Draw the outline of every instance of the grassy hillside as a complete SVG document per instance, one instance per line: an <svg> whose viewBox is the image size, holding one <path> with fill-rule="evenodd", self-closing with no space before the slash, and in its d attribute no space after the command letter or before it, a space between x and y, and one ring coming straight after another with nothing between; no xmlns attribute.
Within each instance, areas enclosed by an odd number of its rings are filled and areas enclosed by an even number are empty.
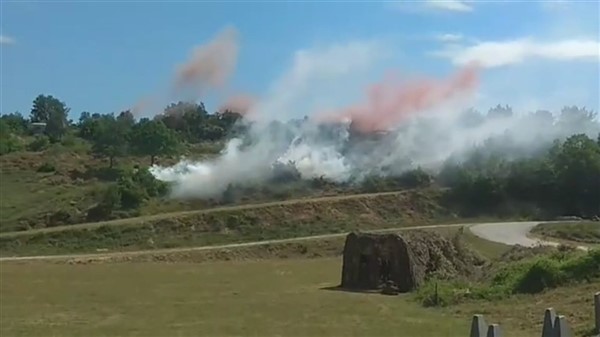
<svg viewBox="0 0 600 337"><path fill-rule="evenodd" d="M332 233L361 229L373 229L424 224L449 216L445 209L439 206L440 192L435 190L414 191L323 199L315 199L304 202L273 203L262 207L243 207L190 212L177 215L169 214L113 222L63 228L59 231L34 231L0 235L0 252L2 256L38 254L54 254L80 252L94 252L98 250L121 251L206 245L263 240Z"/></svg>
<svg viewBox="0 0 600 337"><path fill-rule="evenodd" d="M88 222L87 213L99 201L103 191L121 175L120 171L136 166L147 167L147 158L131 156L118 159L114 168L109 170L107 160L96 158L89 154L89 143L79 139L73 145L54 144L41 151L15 152L0 156L0 212L2 216L0 223L0 232L6 232L44 228ZM125 218L169 212L204 209L227 204L248 204L302 197L312 197L355 193L354 188L335 186L324 183L317 186L307 182L298 182L284 185L274 185L242 191L231 200L208 199L204 200L175 200L165 197L148 199L139 208L114 214L112 218ZM192 157L205 157L212 154L203 147L190 149L186 154ZM178 158L161 158L161 165L173 164Z"/></svg>
<svg viewBox="0 0 600 337"><path fill-rule="evenodd" d="M595 244L600 244L600 222L594 221L586 221L582 222L562 223L549 223L536 226L532 231L535 235L551 238L562 240Z"/></svg>

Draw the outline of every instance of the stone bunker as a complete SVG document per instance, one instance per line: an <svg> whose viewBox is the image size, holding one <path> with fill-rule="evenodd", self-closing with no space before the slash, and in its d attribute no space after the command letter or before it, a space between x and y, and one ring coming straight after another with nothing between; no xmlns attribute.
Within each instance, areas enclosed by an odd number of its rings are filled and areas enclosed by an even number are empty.
<svg viewBox="0 0 600 337"><path fill-rule="evenodd" d="M343 254L343 263L341 288L361 290L378 290L392 287L399 292L408 292L417 288L429 277L451 278L461 275L469 275L478 263L477 258L460 244L458 239L449 240L440 234L429 231L414 231L401 234L382 234L350 233L346 238Z"/></svg>

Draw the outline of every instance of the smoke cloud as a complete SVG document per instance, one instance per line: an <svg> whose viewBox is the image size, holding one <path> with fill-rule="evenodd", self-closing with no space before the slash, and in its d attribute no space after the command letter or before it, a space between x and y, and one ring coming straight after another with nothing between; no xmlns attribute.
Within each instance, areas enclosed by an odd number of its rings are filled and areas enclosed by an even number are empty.
<svg viewBox="0 0 600 337"><path fill-rule="evenodd" d="M159 110L172 98L184 97L190 102L206 97L211 91L223 90L235 70L239 51L238 32L232 27L227 27L217 34L209 41L194 48L188 60L176 67L172 81L172 89L169 95L149 95L141 99L128 109L136 116L153 116L163 112ZM244 102L238 97L226 98L224 106L228 106L244 108Z"/></svg>
<svg viewBox="0 0 600 337"><path fill-rule="evenodd" d="M392 78L373 85L368 89L368 102L347 107L339 111L326 114L325 120L334 121L351 120L355 128L364 132L385 131L396 126L413 115L439 106L456 97L471 93L476 87L478 83L478 74L475 66L473 65L461 70L448 80L443 81L432 79L424 79L414 80L406 83L402 83Z"/></svg>
<svg viewBox="0 0 600 337"><path fill-rule="evenodd" d="M216 35L210 42L195 48L190 59L185 63L177 67L174 81L176 90L193 90L199 97L205 93L208 89L222 88L235 70L239 48L237 39L238 35L237 31L232 27L228 27Z"/></svg>
<svg viewBox="0 0 600 337"><path fill-rule="evenodd" d="M153 166L150 170L157 179L171 182L173 198L200 198L219 197L229 186L265 183L276 175L279 168L293 166L303 179L321 178L336 182L359 182L367 175L391 176L419 167L436 171L450 158L458 160L475 147L494 141L518 157L536 151L556 139L579 131L597 137L600 125L585 116L586 111L572 114L583 118L569 120L544 112L533 114L509 111L499 107L486 116L466 109L471 105L478 88L479 72L475 65L469 65L445 79L428 78L402 79L388 76L383 81L369 85L364 80L387 52L380 44L369 42L352 42L296 52L288 70L281 75L260 100L246 96L234 96L224 102L220 108L230 107L248 114L240 122L247 124L247 132L239 138L230 139L221 154L209 160L191 161L184 159L172 167ZM193 78L210 85L222 83L224 73L234 68L217 64L221 71L195 70L181 78ZM229 48L212 46L202 49L220 52L200 52L196 55L216 54ZM209 65L192 62L194 69L205 69ZM226 34L216 41L232 41Z"/></svg>
<svg viewBox="0 0 600 337"><path fill-rule="evenodd" d="M257 98L246 94L237 94L239 95L234 95L227 98L223 104L219 107L218 111L223 112L227 110L233 111L240 114L245 115L257 104Z"/></svg>

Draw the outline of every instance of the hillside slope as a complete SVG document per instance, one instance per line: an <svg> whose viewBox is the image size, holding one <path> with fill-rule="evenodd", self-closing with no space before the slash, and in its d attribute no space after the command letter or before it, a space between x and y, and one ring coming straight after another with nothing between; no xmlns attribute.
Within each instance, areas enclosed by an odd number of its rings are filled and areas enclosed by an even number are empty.
<svg viewBox="0 0 600 337"><path fill-rule="evenodd" d="M333 233L359 229L376 229L396 226L400 227L418 224L425 224L451 215L440 204L441 192L437 190L410 190L410 191L321 198L223 208L171 214L165 214L100 223L58 227L33 231L0 234L0 254L4 256L38 254L55 254L79 252L94 252L98 250L123 251L243 242Z"/></svg>

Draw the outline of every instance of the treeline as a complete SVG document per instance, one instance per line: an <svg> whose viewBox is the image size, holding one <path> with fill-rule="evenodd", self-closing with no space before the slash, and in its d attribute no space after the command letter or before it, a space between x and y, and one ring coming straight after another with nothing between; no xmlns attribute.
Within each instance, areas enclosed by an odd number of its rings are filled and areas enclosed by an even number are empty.
<svg viewBox="0 0 600 337"><path fill-rule="evenodd" d="M92 154L108 159L111 168L115 159L129 155L139 155L148 156L153 165L157 156L167 156L177 154L181 149L181 145L186 143L193 144L219 141L236 131L234 127L241 116L234 112L227 111L220 113L209 114L203 104L181 102L168 105L161 114L156 115L153 119L143 118L137 120L131 111L124 111L118 114L105 114L82 112L77 122L68 119L69 109L65 103L52 96L39 95L34 102L28 119L18 113L5 114L0 117L0 155L23 150L40 151L51 143L64 142L67 137L77 137L90 142L92 146ZM34 140L25 143L21 136L36 136Z"/></svg>
<svg viewBox="0 0 600 337"><path fill-rule="evenodd" d="M512 160L497 154L483 152L481 149L473 152L463 163L447 163L437 178L441 184L450 188L449 201L461 210L464 215L469 216L487 214L519 214L537 216L575 215L590 218L600 216L600 134L596 140L582 134L576 134L563 141L556 141L550 149L537 156Z"/></svg>
<svg viewBox="0 0 600 337"><path fill-rule="evenodd" d="M591 218L600 215L600 134L593 138L588 135L598 131L598 122L593 112L575 107L566 107L555 117L545 110L525 115L516 128L554 129L549 134L559 139L552 144L548 139L537 141L537 151L520 151L519 146L522 142L510 142L516 136L509 134L491 138L466 156L448 161L439 173L418 169L395 175L373 175L359 181L337 184L322 178L305 181L293 165L274 165L271 180L262 186L229 186L217 202L224 203L236 203L247 198L259 200L269 194L268 198L288 198L323 190L376 192L430 186L448 187L447 204L464 216L490 215L543 217L561 215L576 215ZM77 121L68 120L69 109L65 103L52 96L39 95L34 101L28 119L17 113L1 115L0 120L0 154L24 150L39 151L54 143L64 143L73 138L92 145L88 149L96 156L106 158L108 167L112 168L118 158L132 155L147 156L150 164L154 164L157 157L177 155L186 144L214 143L245 132L237 122L242 116L234 112L208 113L203 104L181 102L169 105L162 113L151 119L143 118L137 120L130 110L116 114L102 114L83 112ZM135 212L144 201L167 193L169 186L154 179L147 169L118 167L112 170L111 185L99 193L97 205L88 211L88 220L98 220L115 216L115 212ZM514 114L509 106L496 106L485 114L471 110L464 112L460 120L465 128L475 128L486 123L510 118ZM530 130L512 130L517 134L530 134L531 142L536 142L535 129ZM41 166L45 170L52 171L52 167ZM585 134L572 131L584 130Z"/></svg>

